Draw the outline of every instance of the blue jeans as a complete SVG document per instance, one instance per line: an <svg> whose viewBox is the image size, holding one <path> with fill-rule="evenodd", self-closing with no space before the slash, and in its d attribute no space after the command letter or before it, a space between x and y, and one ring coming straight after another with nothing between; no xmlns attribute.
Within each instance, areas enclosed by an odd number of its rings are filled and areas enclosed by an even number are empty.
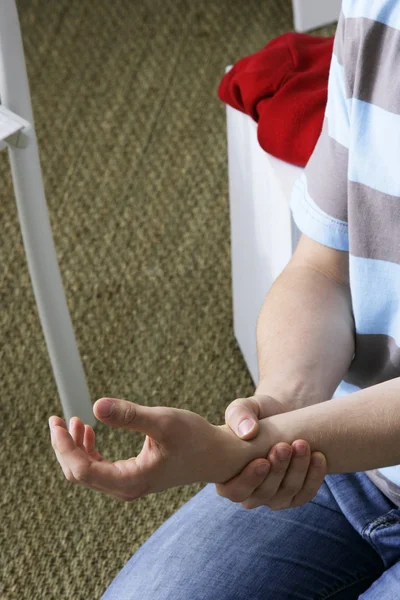
<svg viewBox="0 0 400 600"><path fill-rule="evenodd" d="M362 473L327 475L315 499L300 507L275 512L265 506L250 510L217 495L214 484L208 484L170 517L134 554L106 591L101 600L352 600L400 600L400 510Z"/></svg>

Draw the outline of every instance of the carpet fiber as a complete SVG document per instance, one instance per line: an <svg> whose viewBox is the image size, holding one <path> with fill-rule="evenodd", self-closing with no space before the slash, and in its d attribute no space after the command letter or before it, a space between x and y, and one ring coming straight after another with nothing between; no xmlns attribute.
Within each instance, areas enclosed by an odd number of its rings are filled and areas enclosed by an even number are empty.
<svg viewBox="0 0 400 600"><path fill-rule="evenodd" d="M217 99L217 88L226 66L264 46L269 40L293 27L289 0L83 0L18 0L18 4L50 218L67 299L93 402L103 396L113 396L152 406L171 406L195 411L215 424L223 424L226 405L236 398L251 395L255 389L233 335L227 161L224 105ZM47 421L51 414L62 414L31 286L9 172L7 154L1 154L1 193L0 280L1 440L0 600L97 599L143 541L205 484L175 488L128 503L68 483L52 451ZM96 425L99 450L111 460L133 456L141 450L143 435ZM317 33L331 34L332 26Z"/></svg>

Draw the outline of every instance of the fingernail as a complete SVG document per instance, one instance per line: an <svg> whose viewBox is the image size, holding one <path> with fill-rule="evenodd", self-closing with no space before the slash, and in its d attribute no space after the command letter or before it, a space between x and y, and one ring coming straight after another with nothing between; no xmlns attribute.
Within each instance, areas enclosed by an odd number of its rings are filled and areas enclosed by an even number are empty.
<svg viewBox="0 0 400 600"><path fill-rule="evenodd" d="M277 453L279 460L286 460L289 456L291 452L290 448L286 447L278 447L277 452Z"/></svg>
<svg viewBox="0 0 400 600"><path fill-rule="evenodd" d="M317 455L312 456L311 462L312 466L320 466L322 465L324 460L322 456L317 454Z"/></svg>
<svg viewBox="0 0 400 600"><path fill-rule="evenodd" d="M303 456L305 455L307 450L307 446L303 444L297 444L296 443L295 448L296 455Z"/></svg>
<svg viewBox="0 0 400 600"><path fill-rule="evenodd" d="M243 436L250 432L253 429L254 423L253 421L249 419L245 419L240 423L238 427L239 435Z"/></svg>
<svg viewBox="0 0 400 600"><path fill-rule="evenodd" d="M115 407L114 403L110 400L104 400L98 405L97 409L97 413L98 413L100 417L110 417L113 412Z"/></svg>
<svg viewBox="0 0 400 600"><path fill-rule="evenodd" d="M256 474L262 476L267 474L270 468L270 465L267 463L262 463L258 465L255 470L256 470Z"/></svg>

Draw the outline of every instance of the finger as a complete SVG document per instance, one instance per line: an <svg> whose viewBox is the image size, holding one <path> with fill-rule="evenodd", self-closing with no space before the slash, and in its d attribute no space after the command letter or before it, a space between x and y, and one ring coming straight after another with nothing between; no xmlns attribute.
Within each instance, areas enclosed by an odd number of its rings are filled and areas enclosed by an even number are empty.
<svg viewBox="0 0 400 600"><path fill-rule="evenodd" d="M227 408L225 412L225 422L238 437L246 440L251 439L257 435L259 431L258 420L266 417L284 412L283 406L275 398L265 395L258 394L247 398L240 398L233 401Z"/></svg>
<svg viewBox="0 0 400 600"><path fill-rule="evenodd" d="M285 476L291 460L292 450L291 445L284 443L279 443L272 448L267 458L271 465L271 469L264 481L254 492L253 496L249 498L246 508L250 507L252 508L263 505L269 505L269 501L275 496Z"/></svg>
<svg viewBox="0 0 400 600"><path fill-rule="evenodd" d="M234 400L227 408L225 412L225 419L226 423L236 435L242 439L250 439L256 436L259 430L258 419L259 421L260 406L254 397Z"/></svg>
<svg viewBox="0 0 400 600"><path fill-rule="evenodd" d="M217 494L230 500L233 502L243 502L253 493L255 489L259 487L266 477L270 469L269 461L256 459L247 465L239 474L223 484L215 484L216 488ZM260 465L266 466L267 470L262 473L258 473L257 470Z"/></svg>
<svg viewBox="0 0 400 600"><path fill-rule="evenodd" d="M250 439L256 436L259 431L258 418L259 420L260 406L254 397L234 400L227 408L225 412L225 419L226 423L236 435L242 439Z"/></svg>
<svg viewBox="0 0 400 600"><path fill-rule="evenodd" d="M76 445L81 449L85 450L83 442L85 426L81 419L77 417L71 417L69 424L69 431Z"/></svg>
<svg viewBox="0 0 400 600"><path fill-rule="evenodd" d="M62 468L64 474L67 479L72 475L70 473L62 463L59 454L56 449L53 442L53 438L55 429L55 427L60 427L68 431L67 423L61 418L57 416L50 416L48 423L50 428L50 432L52 445L56 455L56 457Z"/></svg>
<svg viewBox="0 0 400 600"><path fill-rule="evenodd" d="M260 485L242 504L245 509L252 509L261 506L270 506L271 501L275 496L290 464L292 450L290 444L282 443L274 446L269 452L268 459L271 465L271 469ZM280 452L284 449L284 453Z"/></svg>
<svg viewBox="0 0 400 600"><path fill-rule="evenodd" d="M58 434L54 428L61 427L68 433L68 429L64 421L59 417L50 417L49 424L53 429L51 436L52 438L52 443L57 459L60 464L66 479L74 483L78 483L82 486L98 492L107 494L111 497L124 501L131 501L139 497L142 491L147 490L149 486L141 484L140 487L137 480L135 485L131 485L131 489L123 483L120 490L114 485L111 490L103 485L99 485L92 481L88 483L82 477L80 481L71 469L71 466L61 457L60 453L57 449L59 445L58 442ZM126 461L118 461L114 464L119 475L122 471L119 463L123 463L126 470L125 480L128 478L131 484L135 475L131 464L129 469L126 469L125 463L129 463L132 459ZM102 458L100 459L109 464L113 464L111 461L105 461L97 451L95 451ZM121 475L121 482L124 482L124 476Z"/></svg>
<svg viewBox="0 0 400 600"><path fill-rule="evenodd" d="M68 430L67 426L65 422L61 417L52 415L49 419L48 421L50 428L54 426L59 426L64 428L67 430Z"/></svg>
<svg viewBox="0 0 400 600"><path fill-rule="evenodd" d="M138 487L143 487L143 477L132 459L128 461L118 461L114 463L91 461L85 452L76 446L76 444L67 430L59 426L54 426L52 434L52 444L65 475L68 480L77 483L99 490L109 493L117 492L125 494L134 490ZM130 463L129 468L124 464L124 473L119 467L119 463Z"/></svg>
<svg viewBox="0 0 400 600"><path fill-rule="evenodd" d="M71 475L62 462L59 454L54 443L54 436L55 428L58 427L62 428L68 431L68 429L64 420L57 416L51 416L48 421L50 429L51 440L52 446L56 455L57 460L61 467L65 477L68 479Z"/></svg>
<svg viewBox="0 0 400 600"><path fill-rule="evenodd" d="M276 510L290 507L293 499L302 488L307 475L310 462L310 448L308 443L303 440L296 440L292 445L292 457L285 475L276 493L268 505L270 508Z"/></svg>
<svg viewBox="0 0 400 600"><path fill-rule="evenodd" d="M92 427L91 426L86 424L85 427L83 443L88 454L92 454L95 450L95 441L96 443L95 433Z"/></svg>
<svg viewBox="0 0 400 600"><path fill-rule="evenodd" d="M163 407L149 407L130 402L122 399L108 398L101 398L94 403L93 410L96 418L111 427L116 428L121 428L138 431L158 440L163 433L163 418L165 418L165 411Z"/></svg>
<svg viewBox="0 0 400 600"><path fill-rule="evenodd" d="M301 489L292 500L291 506L294 507L300 506L308 502L314 498L322 484L327 472L327 465L325 456L319 452L312 452L310 464L302 489Z"/></svg>
<svg viewBox="0 0 400 600"><path fill-rule="evenodd" d="M54 438L56 434L54 429L51 429L51 434L52 446L56 456L57 460L60 465L64 475L67 480L73 482L73 483L77 483L73 476L72 472L70 470L64 463L60 455L54 442Z"/></svg>
<svg viewBox="0 0 400 600"><path fill-rule="evenodd" d="M95 433L92 427L86 424L85 426L84 439L84 447L88 455L92 460L101 461L105 460L99 451L95 447L96 440ZM110 460L106 462L111 462Z"/></svg>

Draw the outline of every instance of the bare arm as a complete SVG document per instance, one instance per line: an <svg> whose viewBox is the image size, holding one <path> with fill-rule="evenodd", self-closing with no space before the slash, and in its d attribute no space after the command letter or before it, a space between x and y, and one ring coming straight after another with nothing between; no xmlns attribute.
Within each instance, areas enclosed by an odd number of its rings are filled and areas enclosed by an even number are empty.
<svg viewBox="0 0 400 600"><path fill-rule="evenodd" d="M248 441L238 440L248 460L267 455L270 448L279 441L290 444L297 439L307 440L312 451L317 450L325 455L327 462L327 473L338 473L362 471L400 464L400 377L349 395L259 420L259 432L257 437ZM233 435L229 427L225 425L221 427L230 435Z"/></svg>
<svg viewBox="0 0 400 600"><path fill-rule="evenodd" d="M257 321L257 347L259 367L259 382L255 393L272 395L285 404L288 411L324 401L331 398L336 388L347 371L354 355L354 326L349 285L348 254L322 245L303 235L291 260L267 295Z"/></svg>

